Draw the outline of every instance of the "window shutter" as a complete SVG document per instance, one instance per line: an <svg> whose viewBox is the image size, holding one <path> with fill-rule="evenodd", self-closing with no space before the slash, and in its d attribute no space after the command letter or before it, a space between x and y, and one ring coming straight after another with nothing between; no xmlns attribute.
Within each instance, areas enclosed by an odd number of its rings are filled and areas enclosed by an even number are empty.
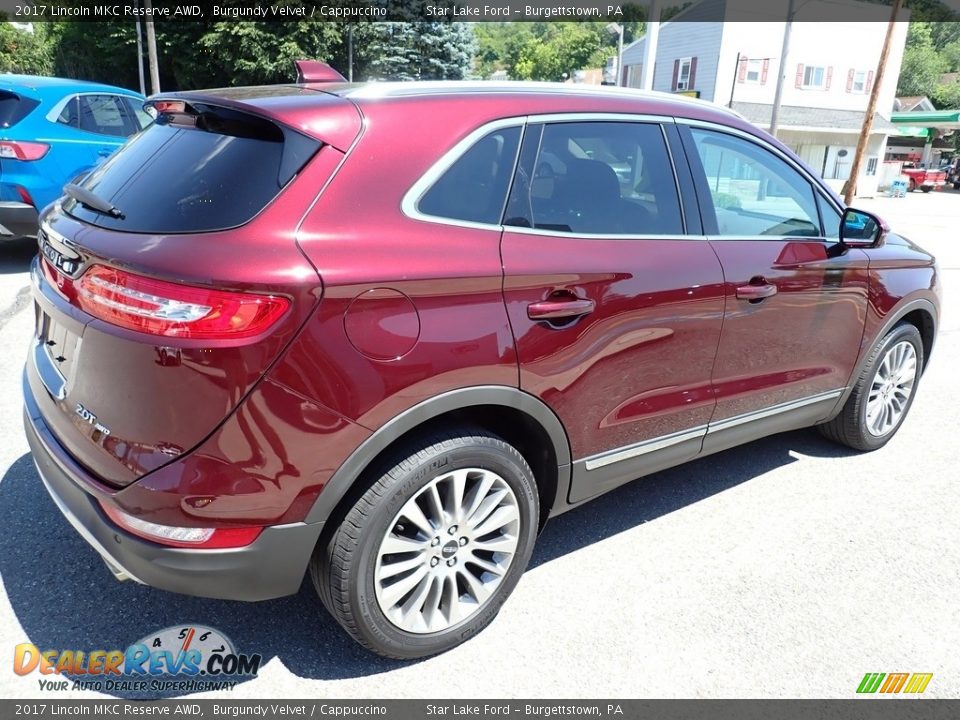
<svg viewBox="0 0 960 720"><path fill-rule="evenodd" d="M865 89L865 92L870 93L872 90L874 78L874 71L870 70L872 71L868 71Z"/></svg>
<svg viewBox="0 0 960 720"><path fill-rule="evenodd" d="M795 86L798 88L802 87L803 83L804 75L804 65L802 64L798 64L795 82Z"/></svg>
<svg viewBox="0 0 960 720"><path fill-rule="evenodd" d="M764 85L767 83L768 74L769 66L769 59L764 59L762 65L761 80L761 84Z"/></svg>
<svg viewBox="0 0 960 720"><path fill-rule="evenodd" d="M671 87L672 91L677 91L679 72L680 60L678 59L674 61L672 79L672 83Z"/></svg>
<svg viewBox="0 0 960 720"><path fill-rule="evenodd" d="M851 68L848 72L846 88L846 93L851 93L853 89L853 84L854 80L855 70Z"/></svg>
<svg viewBox="0 0 960 720"><path fill-rule="evenodd" d="M825 89L830 91L831 86L833 71L833 67L828 65L826 73Z"/></svg>
<svg viewBox="0 0 960 720"><path fill-rule="evenodd" d="M690 67L688 81L687 85L687 89L692 89L696 88L695 81L697 65L697 57L691 57Z"/></svg>
<svg viewBox="0 0 960 720"><path fill-rule="evenodd" d="M737 82L739 83L743 83L746 81L746 77L748 60L746 57L741 57L739 62Z"/></svg>

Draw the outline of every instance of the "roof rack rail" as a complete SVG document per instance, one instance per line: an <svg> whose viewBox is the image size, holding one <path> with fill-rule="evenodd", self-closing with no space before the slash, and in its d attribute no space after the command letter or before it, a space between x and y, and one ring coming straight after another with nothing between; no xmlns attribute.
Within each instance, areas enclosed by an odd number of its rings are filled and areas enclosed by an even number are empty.
<svg viewBox="0 0 960 720"><path fill-rule="evenodd" d="M297 73L297 83L318 82L343 82L347 80L338 72L326 63L320 61L304 59L294 60Z"/></svg>

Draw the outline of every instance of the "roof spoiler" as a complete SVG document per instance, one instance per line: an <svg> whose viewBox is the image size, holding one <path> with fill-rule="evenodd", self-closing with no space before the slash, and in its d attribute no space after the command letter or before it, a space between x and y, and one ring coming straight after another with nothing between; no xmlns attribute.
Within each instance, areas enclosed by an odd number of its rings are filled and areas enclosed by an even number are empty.
<svg viewBox="0 0 960 720"><path fill-rule="evenodd" d="M343 76L329 65L323 62L314 60L301 59L294 61L297 72L297 83L320 82L344 82L347 80Z"/></svg>

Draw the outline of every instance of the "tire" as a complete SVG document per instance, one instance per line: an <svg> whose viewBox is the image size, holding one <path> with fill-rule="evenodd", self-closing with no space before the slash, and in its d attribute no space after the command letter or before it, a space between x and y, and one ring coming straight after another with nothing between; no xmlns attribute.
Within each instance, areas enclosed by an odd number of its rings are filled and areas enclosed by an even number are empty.
<svg viewBox="0 0 960 720"><path fill-rule="evenodd" d="M921 191L924 193L930 193L933 188L929 186L921 186Z"/></svg>
<svg viewBox="0 0 960 720"><path fill-rule="evenodd" d="M836 442L861 451L870 451L882 447L894 436L906 417L915 397L924 362L922 339L917 328L910 323L900 323L879 341L872 351L850 395L839 414L833 419L817 427L824 436ZM908 368L912 365L912 376L907 384ZM899 383L895 382L898 376L903 380ZM899 362L900 370L896 369Z"/></svg>
<svg viewBox="0 0 960 720"><path fill-rule="evenodd" d="M908 192L913 192L915 191L917 186L915 181L912 179L909 180Z"/></svg>
<svg viewBox="0 0 960 720"><path fill-rule="evenodd" d="M410 443L395 456L395 462L367 489L317 549L311 562L311 577L324 605L353 639L376 654L395 659L413 659L440 653L456 646L477 634L492 621L529 563L538 529L539 501L534 475L521 453L498 437L478 428L459 428Z"/></svg>

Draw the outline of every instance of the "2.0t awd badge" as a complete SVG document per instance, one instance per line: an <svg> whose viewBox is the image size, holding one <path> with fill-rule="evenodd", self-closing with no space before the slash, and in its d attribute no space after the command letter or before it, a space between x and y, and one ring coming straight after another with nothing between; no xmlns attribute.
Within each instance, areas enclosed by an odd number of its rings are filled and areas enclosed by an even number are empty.
<svg viewBox="0 0 960 720"><path fill-rule="evenodd" d="M80 403L76 403L75 409L74 413L95 428L93 429L105 436L111 434L111 430L101 423L97 422L97 416Z"/></svg>

